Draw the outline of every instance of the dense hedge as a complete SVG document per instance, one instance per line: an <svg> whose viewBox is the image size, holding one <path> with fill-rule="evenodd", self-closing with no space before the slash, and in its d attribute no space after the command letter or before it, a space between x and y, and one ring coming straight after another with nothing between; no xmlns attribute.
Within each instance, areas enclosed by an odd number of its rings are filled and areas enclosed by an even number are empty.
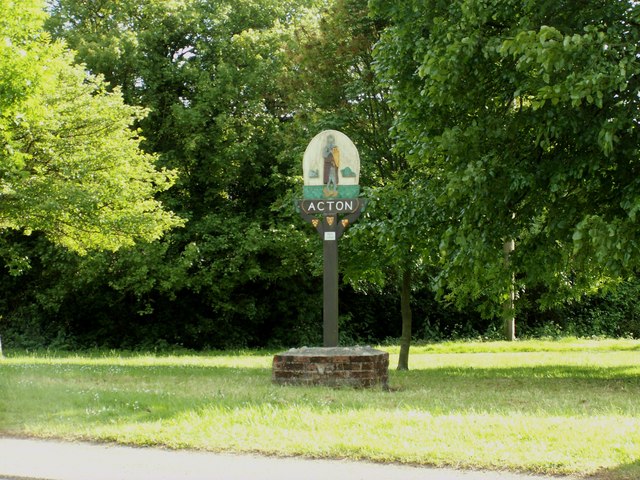
<svg viewBox="0 0 640 480"><path fill-rule="evenodd" d="M3 303L14 302L14 310L2 319L1 335L6 348L95 348L162 349L180 347L195 349L219 349L245 347L292 347L306 345L320 345L322 341L321 295L318 291L319 282L311 282L305 289L302 282L296 286L273 288L253 284L251 298L242 300L256 306L252 316L214 312L195 295L184 293L173 299L155 297L153 313L138 313L135 299L115 299L115 293L108 291L96 296L71 295L55 309L48 309L41 293L24 291L22 298L4 299ZM640 338L640 307L637 300L640 289L640 281L628 281L607 292L573 301L543 312L523 300L517 319L517 332L520 337L595 336ZM375 344L396 342L401 332L399 296L391 289L373 294L360 293L344 285L341 290L340 340L342 344ZM501 319L484 319L473 310L461 311L438 302L429 291L420 291L413 295L413 321L414 342L429 342L453 339L501 339Z"/></svg>

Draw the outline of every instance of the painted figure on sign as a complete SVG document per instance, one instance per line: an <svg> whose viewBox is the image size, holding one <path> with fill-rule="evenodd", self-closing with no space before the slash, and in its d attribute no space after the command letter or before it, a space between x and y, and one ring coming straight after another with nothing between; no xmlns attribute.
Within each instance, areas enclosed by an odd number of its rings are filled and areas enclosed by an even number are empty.
<svg viewBox="0 0 640 480"><path fill-rule="evenodd" d="M340 166L340 151L335 142L335 139L333 135L329 135L325 146L323 149L324 171L324 181L325 185L324 192L324 196L327 197L338 196L338 191L337 186L339 182L338 175L338 170Z"/></svg>
<svg viewBox="0 0 640 480"><path fill-rule="evenodd" d="M308 145L303 156L303 176L304 180L303 193L305 199L322 199L329 200L349 198L357 198L360 192L359 181L360 161L357 149L351 140L344 134L336 130L324 130L315 136Z"/></svg>

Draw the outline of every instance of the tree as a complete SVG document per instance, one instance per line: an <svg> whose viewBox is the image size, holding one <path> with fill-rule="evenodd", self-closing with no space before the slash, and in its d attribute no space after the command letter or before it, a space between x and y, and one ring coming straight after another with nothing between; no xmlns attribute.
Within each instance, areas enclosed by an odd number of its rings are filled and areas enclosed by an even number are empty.
<svg viewBox="0 0 640 480"><path fill-rule="evenodd" d="M431 290L430 279L434 272L434 260L431 253L437 250L433 244L432 228L435 217L429 222L421 222L422 218L419 212L428 200L428 182L416 172L409 169L397 173L395 178L386 182L384 186L366 191L370 201L367 207L367 217L364 223L356 227L356 232L352 235L349 251L351 257L346 272L349 279L357 285L373 285L378 291L388 284L394 284L398 286L402 327L401 331L398 370L409 370L409 354L412 338L413 310L411 306L412 292L418 287Z"/></svg>
<svg viewBox="0 0 640 480"><path fill-rule="evenodd" d="M0 117L0 189L2 196L0 211L0 230L13 229L28 234L33 231L42 231L53 241L81 253L93 248L115 250L141 240L156 240L168 229L182 224L181 220L163 208L154 195L170 187L175 179L175 172L155 169L155 158L139 149L140 136L130 126L144 114L142 109L126 106L118 92L107 93L102 79L86 73L83 68L73 64L72 58L61 43L51 42L43 29L44 14L41 3L35 0L19 3L2 0L3 17L0 28L3 41L0 47L0 103L2 110Z"/></svg>
<svg viewBox="0 0 640 480"><path fill-rule="evenodd" d="M280 72L287 67L284 49L292 24L311 2L266 0L194 1L121 0L114 2L50 1L49 28L56 37L65 39L88 70L105 76L112 83L109 88L119 87L128 101L151 111L138 124L146 134L142 147L158 157L158 164L181 171L172 189L161 194L162 202L188 221L185 228L175 230L159 241L86 261L87 283L77 282L50 302L74 320L78 315L78 285L89 295L101 291L89 316L80 319L68 328L92 342L92 332L101 331L101 341L118 342L121 329L114 318L129 322L127 343L165 341L196 348L264 344L270 340L283 343L313 342L316 325L319 333L321 324L311 312L319 297L305 263L312 263L309 237L298 225L290 199L295 181L290 171L299 166L299 159L286 150L282 129L292 113L285 107L278 83ZM47 268L73 270L76 264L63 265L67 260L55 260Z"/></svg>
<svg viewBox="0 0 640 480"><path fill-rule="evenodd" d="M640 257L636 219L640 205L639 162L640 131L637 113L640 100L639 24L640 4L631 0L564 2L540 0L519 1L513 0L402 1L372 0L373 9L390 23L375 53L379 68L393 94L392 101L398 112L395 128L397 150L405 152L413 164L428 167L431 187L436 192L438 208L449 222L441 234L440 251L443 264L442 288L461 301L484 302L485 312L491 315L509 295L513 274L520 288L544 285L548 292L540 300L544 304L597 287L608 278L629 274L637 269ZM503 258L503 245L515 239L516 247L507 263Z"/></svg>
<svg viewBox="0 0 640 480"><path fill-rule="evenodd" d="M399 369L408 369L408 358L412 335L412 316L411 301L412 291L422 278L426 265L427 224L415 224L415 208L422 208L415 200L417 192L425 186L409 167L403 155L393 151L393 141L389 133L395 113L387 101L388 91L374 75L373 47L379 38L384 24L380 19L370 16L366 0L336 0L327 6L318 22L300 26L296 33L296 42L289 51L297 66L290 77L292 96L291 105L297 103L295 121L309 130L327 128L342 130L352 138L358 147L363 164L362 182L371 201L364 218L347 232L343 248L347 250L342 265L345 276L358 290L374 289L379 295L384 285L393 285L400 299L400 314L402 327Z"/></svg>

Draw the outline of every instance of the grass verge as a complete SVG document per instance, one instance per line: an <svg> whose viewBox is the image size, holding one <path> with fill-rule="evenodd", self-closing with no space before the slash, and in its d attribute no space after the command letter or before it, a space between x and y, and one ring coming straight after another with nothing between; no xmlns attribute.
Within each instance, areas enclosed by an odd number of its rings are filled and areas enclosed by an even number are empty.
<svg viewBox="0 0 640 480"><path fill-rule="evenodd" d="M271 354L262 352L162 355L125 354L114 352L86 355L64 354L24 354L8 352L0 364L0 434L110 441L135 445L161 445L174 448L345 458L467 468L505 469L550 474L573 474L619 480L640 478L640 342L629 340L614 341L575 340L562 342L454 343L417 347L412 351L410 372L390 372L391 391L290 387L271 384ZM390 346L392 368L396 350Z"/></svg>

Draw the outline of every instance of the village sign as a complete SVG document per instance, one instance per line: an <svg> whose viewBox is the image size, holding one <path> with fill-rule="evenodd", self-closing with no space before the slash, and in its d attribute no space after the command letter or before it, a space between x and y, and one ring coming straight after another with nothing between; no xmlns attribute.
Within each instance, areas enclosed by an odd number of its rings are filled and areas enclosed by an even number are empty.
<svg viewBox="0 0 640 480"><path fill-rule="evenodd" d="M348 226L357 220L363 210L365 203L359 196L360 159L355 144L344 134L335 130L325 130L316 135L308 145L303 158L303 199L297 201L297 207L303 219L312 224L323 240L323 260L324 264L323 285L323 347L338 347L338 249L337 242Z"/></svg>

